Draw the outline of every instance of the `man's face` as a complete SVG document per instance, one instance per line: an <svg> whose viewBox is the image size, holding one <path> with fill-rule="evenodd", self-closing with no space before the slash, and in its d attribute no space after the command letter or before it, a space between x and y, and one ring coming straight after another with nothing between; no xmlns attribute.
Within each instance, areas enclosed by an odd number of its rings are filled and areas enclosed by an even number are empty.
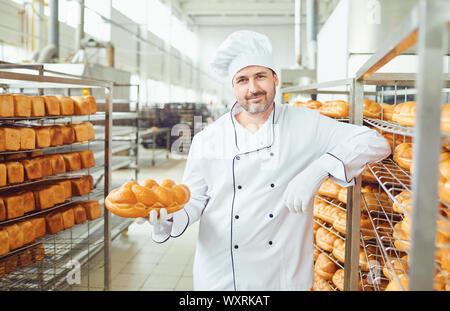
<svg viewBox="0 0 450 311"><path fill-rule="evenodd" d="M276 88L278 85L278 77L268 68L261 66L249 66L240 70L233 78L233 89L238 102L248 113L255 114L263 112L267 110L273 102L275 96Z"/></svg>

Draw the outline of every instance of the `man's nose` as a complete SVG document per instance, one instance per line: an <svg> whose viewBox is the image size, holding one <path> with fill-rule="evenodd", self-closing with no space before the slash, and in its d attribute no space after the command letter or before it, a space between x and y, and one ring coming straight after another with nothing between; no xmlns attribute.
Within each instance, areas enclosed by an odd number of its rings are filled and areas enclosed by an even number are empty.
<svg viewBox="0 0 450 311"><path fill-rule="evenodd" d="M256 80L254 79L249 79L249 93L253 94L254 93L258 93L260 90L260 88Z"/></svg>

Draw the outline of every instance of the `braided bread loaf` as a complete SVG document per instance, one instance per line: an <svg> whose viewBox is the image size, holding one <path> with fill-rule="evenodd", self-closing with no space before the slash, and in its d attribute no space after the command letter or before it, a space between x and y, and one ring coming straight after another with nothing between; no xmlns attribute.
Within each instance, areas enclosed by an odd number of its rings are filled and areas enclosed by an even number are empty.
<svg viewBox="0 0 450 311"><path fill-rule="evenodd" d="M166 208L168 214L175 212L183 208L190 198L190 191L187 186L182 184L176 185L172 180L168 179L163 180L160 185L152 179L148 179L141 185L136 182L127 182L119 188L112 190L105 199L105 205L108 210L119 216L128 218L147 217L151 210L155 210L159 213L160 208Z"/></svg>

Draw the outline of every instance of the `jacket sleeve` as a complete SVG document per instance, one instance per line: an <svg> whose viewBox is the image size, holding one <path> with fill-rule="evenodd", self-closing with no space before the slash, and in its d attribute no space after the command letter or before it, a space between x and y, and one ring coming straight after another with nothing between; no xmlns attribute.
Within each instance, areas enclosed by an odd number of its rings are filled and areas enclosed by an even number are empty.
<svg viewBox="0 0 450 311"><path fill-rule="evenodd" d="M354 178L361 174L367 164L381 161L390 155L391 151L390 145L384 137L376 131L364 126L359 126L341 122L335 120L325 116L319 115L316 132L321 147L319 155L323 161L321 161L330 175L330 179L345 188L354 184Z"/></svg>
<svg viewBox="0 0 450 311"><path fill-rule="evenodd" d="M200 219L201 214L209 199L209 198L206 194L208 188L202 174L202 162L204 165L204 160L202 160L202 144L197 134L193 139L190 148L183 177L182 183L186 185L190 191L190 200L184 207L184 208L174 213L172 219L168 221L162 222L153 226L152 233L152 238L155 242L160 243L167 241L171 237L179 237L184 233L188 226Z"/></svg>

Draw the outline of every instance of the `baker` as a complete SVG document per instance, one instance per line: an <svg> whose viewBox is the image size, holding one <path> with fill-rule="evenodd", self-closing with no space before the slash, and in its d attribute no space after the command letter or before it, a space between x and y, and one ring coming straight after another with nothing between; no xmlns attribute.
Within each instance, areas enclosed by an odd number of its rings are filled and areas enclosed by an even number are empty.
<svg viewBox="0 0 450 311"><path fill-rule="evenodd" d="M379 161L387 157L391 152L388 142L377 132L366 127L339 122L322 115L318 111L274 103L276 88L279 82L273 62L271 43L265 35L249 31L238 31L231 34L218 48L213 58L211 65L218 74L229 79L237 100L231 110L193 137L182 181L191 190L191 199L183 209L169 216L163 210L158 218L153 210L148 219L152 225L152 239L159 243L178 237L192 224L199 221L199 231L193 270L194 290L310 290L313 284L313 199L321 183L328 177L343 187L352 185L367 163Z"/></svg>

